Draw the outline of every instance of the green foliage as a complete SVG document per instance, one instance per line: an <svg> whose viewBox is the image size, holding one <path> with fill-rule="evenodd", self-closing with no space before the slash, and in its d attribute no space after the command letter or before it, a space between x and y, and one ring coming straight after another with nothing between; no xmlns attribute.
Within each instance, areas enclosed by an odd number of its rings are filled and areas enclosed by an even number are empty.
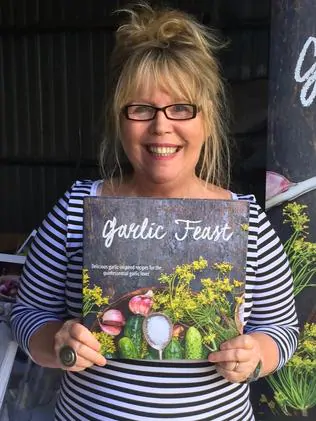
<svg viewBox="0 0 316 421"><path fill-rule="evenodd" d="M237 280L230 280L229 275L232 269L232 265L227 262L214 263L213 267L218 273L216 279L201 279L201 290L197 292L193 291L191 287L191 283L195 278L195 273L204 270L208 265L206 260L201 257L196 261L189 264L178 265L172 274L162 274L159 279L160 283L167 287L161 290L156 291L154 297L153 310L162 312L168 315L174 324L178 323L183 326L188 327L193 325L198 328L202 335L203 343L210 351L216 350L223 341L238 336L239 332L236 325L235 318L235 305L243 305L243 299L241 295L243 283Z"/></svg>
<svg viewBox="0 0 316 421"><path fill-rule="evenodd" d="M290 224L293 232L289 239L285 243L284 248L288 256L293 276L294 288L294 296L298 295L304 288L316 285L311 283L311 279L316 273L316 243L313 243L306 240L308 234L309 222L309 218L305 210L308 205L302 205L295 202L290 202L283 208L284 222Z"/></svg>
<svg viewBox="0 0 316 421"><path fill-rule="evenodd" d="M296 410L301 411L302 415L307 415L308 409L316 406L316 324L312 323L306 323L300 337L297 350L294 355L285 366L276 373L268 377L267 380L274 393L274 398L282 411L286 415L291 415L291 411Z"/></svg>
<svg viewBox="0 0 316 421"><path fill-rule="evenodd" d="M98 308L109 303L109 297L105 296L105 297L101 296L103 295L102 288L96 285L92 288L90 288L89 283L89 276L88 269L82 269L83 292L83 306L82 313L83 317L87 316L88 314L94 312L98 311L93 311L96 307Z"/></svg>
<svg viewBox="0 0 316 421"><path fill-rule="evenodd" d="M114 340L114 337L104 332L92 332L93 336L97 339L101 346L100 351L102 355L110 354L114 354L116 352L116 348Z"/></svg>

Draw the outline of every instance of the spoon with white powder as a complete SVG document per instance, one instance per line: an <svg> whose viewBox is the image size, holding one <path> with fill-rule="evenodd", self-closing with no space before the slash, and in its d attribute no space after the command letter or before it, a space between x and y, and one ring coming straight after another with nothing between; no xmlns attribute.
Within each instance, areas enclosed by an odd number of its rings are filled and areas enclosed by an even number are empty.
<svg viewBox="0 0 316 421"><path fill-rule="evenodd" d="M171 321L169 317L162 313L156 312L157 313L152 313L144 319L143 326L143 330L145 338L149 345L154 349L158 350L159 354L159 359L162 360L162 354L164 349L168 344L172 338L172 334L173 326Z"/></svg>

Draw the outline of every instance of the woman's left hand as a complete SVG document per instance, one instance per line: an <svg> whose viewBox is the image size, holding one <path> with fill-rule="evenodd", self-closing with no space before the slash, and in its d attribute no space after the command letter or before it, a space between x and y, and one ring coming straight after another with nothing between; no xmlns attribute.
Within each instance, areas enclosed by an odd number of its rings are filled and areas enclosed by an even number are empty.
<svg viewBox="0 0 316 421"><path fill-rule="evenodd" d="M209 354L208 360L216 364L217 370L224 378L233 383L239 383L245 381L254 371L261 357L261 353L259 343L256 338L250 335L244 334L229 340L220 345L220 350Z"/></svg>

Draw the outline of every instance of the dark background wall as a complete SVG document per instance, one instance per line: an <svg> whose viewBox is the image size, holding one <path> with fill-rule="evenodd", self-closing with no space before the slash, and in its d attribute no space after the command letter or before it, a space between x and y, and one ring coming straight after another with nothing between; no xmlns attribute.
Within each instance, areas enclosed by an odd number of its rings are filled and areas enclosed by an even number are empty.
<svg viewBox="0 0 316 421"><path fill-rule="evenodd" d="M50 0L2 0L0 4L0 242L0 251L12 246L12 241L35 229L60 195L78 178L98 178L96 158L102 133L102 116L103 104L106 97L105 86L108 59L113 43L113 33L116 27L116 17L111 14L114 9L123 5L127 1L82 0L78 1ZM234 118L232 129L233 153L233 190L255 193L260 203L264 205L266 123L267 113L270 5L268 0L230 0L178 1L174 0L167 3L192 13L204 23L216 27L230 43L220 56L224 76L228 81Z"/></svg>

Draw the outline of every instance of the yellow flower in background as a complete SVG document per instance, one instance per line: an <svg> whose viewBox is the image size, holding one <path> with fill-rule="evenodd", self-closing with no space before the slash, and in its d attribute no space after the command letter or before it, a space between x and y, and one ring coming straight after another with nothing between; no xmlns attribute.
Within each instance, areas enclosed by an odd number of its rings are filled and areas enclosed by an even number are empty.
<svg viewBox="0 0 316 421"><path fill-rule="evenodd" d="M305 323L304 328L305 335L309 337L312 337L316 339L316 323Z"/></svg>
<svg viewBox="0 0 316 421"><path fill-rule="evenodd" d="M280 370L266 378L274 393L274 397L284 414L291 415L291 411L300 411L304 417L308 415L308 409L316 406L316 396L315 392L316 388L316 323L305 323L300 335L297 349L292 357Z"/></svg>
<svg viewBox="0 0 316 421"><path fill-rule="evenodd" d="M308 224L310 220L308 216L305 211L303 210L307 208L307 205L300 204L296 202L290 202L284 207L283 211L284 219L284 223L290 223L295 232L305 233L308 228Z"/></svg>
<svg viewBox="0 0 316 421"><path fill-rule="evenodd" d="M291 227L293 231L291 235L284 244L284 249L288 257L292 272L294 287L294 296L298 295L305 288L316 285L311 282L316 273L316 243L306 241L310 219L305 211L308 206L294 202L290 202L283 209L284 223L290 223Z"/></svg>

